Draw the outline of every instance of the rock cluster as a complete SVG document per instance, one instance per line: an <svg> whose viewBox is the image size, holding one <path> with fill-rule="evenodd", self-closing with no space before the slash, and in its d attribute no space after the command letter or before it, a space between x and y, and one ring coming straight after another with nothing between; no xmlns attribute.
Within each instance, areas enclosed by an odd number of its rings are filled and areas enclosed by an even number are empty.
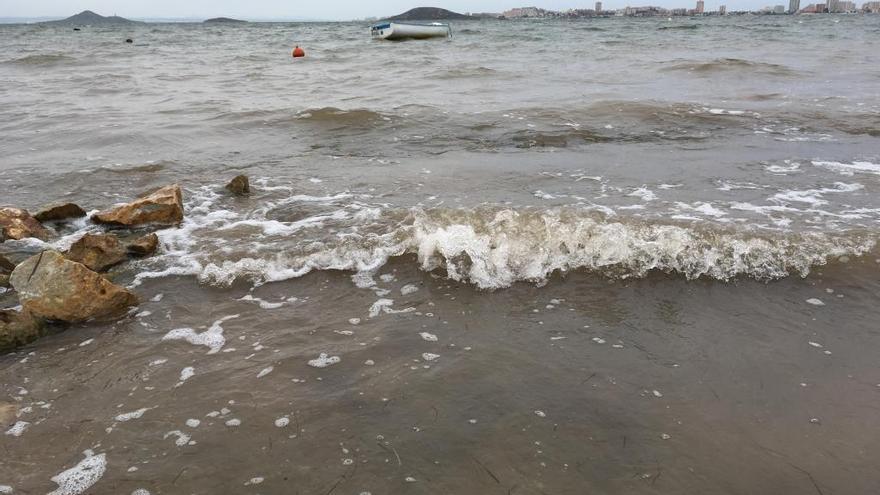
<svg viewBox="0 0 880 495"><path fill-rule="evenodd" d="M24 345L44 335L53 323L78 323L115 317L125 314L129 308L138 304L138 296L99 273L127 260L131 256L141 257L153 254L160 244L156 233L148 233L132 239L134 232L128 231L118 235L111 233L87 233L71 245L66 253L47 249L17 264L0 253L0 294L12 289L20 301L21 309L0 309L0 352ZM181 188L176 184L163 187L143 195L129 203L121 204L92 215L92 222L115 229L135 229L141 232L151 226L179 225L183 220L184 213ZM74 203L56 203L43 208L33 216L21 208L0 207L0 242L33 238L48 241L55 231L44 227L40 222L51 222L55 226L70 219L86 217L86 212ZM250 190L247 176L237 176L226 187L234 195L248 194Z"/></svg>

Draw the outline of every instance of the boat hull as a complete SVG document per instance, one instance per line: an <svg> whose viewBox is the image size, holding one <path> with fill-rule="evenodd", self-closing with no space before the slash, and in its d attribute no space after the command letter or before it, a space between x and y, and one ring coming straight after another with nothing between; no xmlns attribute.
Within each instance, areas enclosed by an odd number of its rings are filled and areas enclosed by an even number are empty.
<svg viewBox="0 0 880 495"><path fill-rule="evenodd" d="M442 24L416 24L394 23L377 24L371 27L371 36L375 39L397 40L408 39L424 39L450 36L450 29L448 25Z"/></svg>

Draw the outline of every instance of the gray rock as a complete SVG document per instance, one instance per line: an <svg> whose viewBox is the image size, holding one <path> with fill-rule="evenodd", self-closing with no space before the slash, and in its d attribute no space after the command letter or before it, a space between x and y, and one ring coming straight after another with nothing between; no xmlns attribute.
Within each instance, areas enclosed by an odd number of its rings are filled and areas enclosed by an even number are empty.
<svg viewBox="0 0 880 495"><path fill-rule="evenodd" d="M35 219L41 222L65 220L71 218L78 218L86 216L86 212L79 206L73 203L56 203L47 206L38 211L34 216Z"/></svg>

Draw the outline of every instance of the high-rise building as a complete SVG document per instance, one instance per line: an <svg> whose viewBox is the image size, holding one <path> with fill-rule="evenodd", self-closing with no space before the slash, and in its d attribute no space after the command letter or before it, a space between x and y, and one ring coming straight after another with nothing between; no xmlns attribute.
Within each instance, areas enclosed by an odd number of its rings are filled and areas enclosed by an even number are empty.
<svg viewBox="0 0 880 495"><path fill-rule="evenodd" d="M597 1L595 4L595 9L596 13L598 13L602 11L602 3L601 1Z"/></svg>
<svg viewBox="0 0 880 495"><path fill-rule="evenodd" d="M704 0L697 0L696 5L695 12L696 14L700 14L704 13Z"/></svg>
<svg viewBox="0 0 880 495"><path fill-rule="evenodd" d="M800 0L790 0L789 3L789 13L792 14L797 13L800 9Z"/></svg>
<svg viewBox="0 0 880 495"><path fill-rule="evenodd" d="M726 5L721 5L719 8L719 15L726 15Z"/></svg>

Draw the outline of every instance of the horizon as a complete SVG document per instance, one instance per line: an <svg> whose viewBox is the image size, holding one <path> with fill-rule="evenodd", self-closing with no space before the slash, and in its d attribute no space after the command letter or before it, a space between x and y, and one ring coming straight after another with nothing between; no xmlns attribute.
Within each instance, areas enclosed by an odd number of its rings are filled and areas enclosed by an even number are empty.
<svg viewBox="0 0 880 495"><path fill-rule="evenodd" d="M391 0L374 7L356 3L351 0L335 0L297 10L287 7L276 0L257 0L245 6L230 0L211 2L200 0L183 6L164 0L153 2L128 2L124 5L117 5L115 0L92 0L82 3L83 7L70 12L61 12L68 7L58 0L39 0L33 1L11 0L0 14L0 20L52 20L63 19L88 10L103 16L116 15L133 20L181 22L201 20L219 17L227 17L257 22L324 22L358 20L372 17L379 18L396 15L420 6L441 8L460 13L500 13L516 7L536 7L548 10L561 11L572 9L592 9L595 1L577 2L552 0L529 2L518 4L504 0L487 0L476 3L448 0L419 5L399 0ZM628 2L624 0L603 1L604 9L611 10L649 5L665 8L693 8L697 1L665 0L638 2ZM705 6L706 11L716 11L720 5L726 5L729 11L758 10L764 7L780 4L779 1L750 0L731 2L720 0L709 0ZM340 11L351 13L339 16Z"/></svg>

